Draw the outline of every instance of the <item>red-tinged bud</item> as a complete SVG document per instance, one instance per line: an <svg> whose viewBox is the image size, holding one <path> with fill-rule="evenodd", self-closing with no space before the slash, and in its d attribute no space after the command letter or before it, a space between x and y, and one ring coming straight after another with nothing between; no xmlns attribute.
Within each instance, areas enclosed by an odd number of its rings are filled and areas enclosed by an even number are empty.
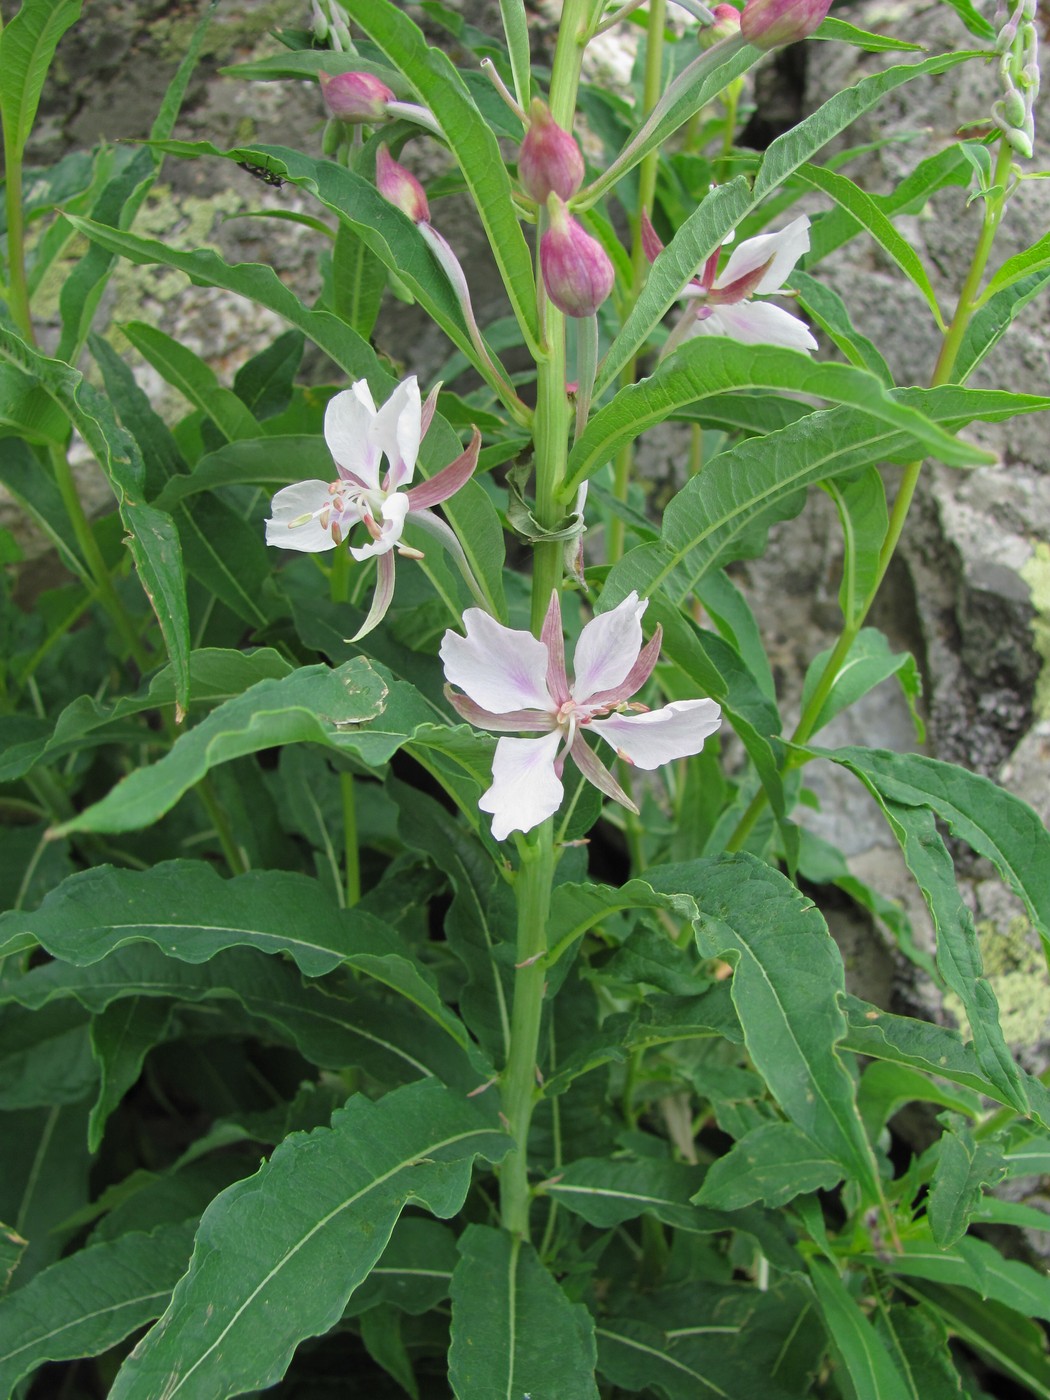
<svg viewBox="0 0 1050 1400"><path fill-rule="evenodd" d="M750 45L766 50L801 40L814 32L825 18L830 8L831 0L749 0L740 18L741 35Z"/></svg>
<svg viewBox="0 0 1050 1400"><path fill-rule="evenodd" d="M425 191L414 175L391 157L384 143L377 147L376 164L376 174L377 188L382 196L401 210L415 223L429 223L430 213Z"/></svg>
<svg viewBox="0 0 1050 1400"><path fill-rule="evenodd" d="M331 116L346 123L356 124L381 122L386 118L386 103L395 100L395 93L375 76L366 72L347 72L334 77L323 71L318 75L325 103Z"/></svg>
<svg viewBox="0 0 1050 1400"><path fill-rule="evenodd" d="M712 47L716 43L740 33L741 23L741 12L730 4L719 4L713 8L714 24L699 27L697 34L700 46L705 49Z"/></svg>
<svg viewBox="0 0 1050 1400"><path fill-rule="evenodd" d="M548 295L555 306L569 317L581 318L593 315L609 295L615 277L613 265L599 242L585 232L582 226L570 216L564 203L553 192L548 198L551 226L541 239L540 254L541 270Z"/></svg>
<svg viewBox="0 0 1050 1400"><path fill-rule="evenodd" d="M538 98L531 103L529 129L520 149L518 163L519 178L526 193L540 204L545 204L552 191L563 200L568 200L577 192L583 181L585 171L582 153L573 136L554 121L547 106Z"/></svg>

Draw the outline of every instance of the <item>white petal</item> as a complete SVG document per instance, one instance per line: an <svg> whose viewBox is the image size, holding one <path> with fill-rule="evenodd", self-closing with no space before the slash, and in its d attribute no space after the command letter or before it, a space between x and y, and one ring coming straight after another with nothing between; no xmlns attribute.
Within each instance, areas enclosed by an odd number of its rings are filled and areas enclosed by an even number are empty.
<svg viewBox="0 0 1050 1400"><path fill-rule="evenodd" d="M404 522L409 510L409 503L406 495L393 493L385 498L380 508L378 523L381 531L381 536L362 546L350 548L350 553L358 562L370 557L388 553L400 540L403 532Z"/></svg>
<svg viewBox="0 0 1050 1400"><path fill-rule="evenodd" d="M807 216L801 216L779 232L761 235L744 241L734 250L725 267L714 283L716 288L722 288L745 276L772 258L771 265L752 293L762 295L777 291L781 288L800 257L809 250L810 243L809 232L810 224Z"/></svg>
<svg viewBox="0 0 1050 1400"><path fill-rule="evenodd" d="M331 509L332 501L328 483L316 480L309 480L291 485L276 493L271 503L272 517L266 521L266 544L306 552L321 552L333 548L335 543L330 531L322 526L318 517L327 505Z"/></svg>
<svg viewBox="0 0 1050 1400"><path fill-rule="evenodd" d="M497 744L493 762L493 784L479 799L480 810L493 814L492 833L495 839L504 840L513 830L527 832L558 811L563 795L563 786L555 771L554 761L561 738L560 730L538 739L501 738Z"/></svg>
<svg viewBox="0 0 1050 1400"><path fill-rule="evenodd" d="M373 439L372 426L376 416L371 394L365 381L360 380L349 389L336 394L329 402L325 410L324 433L327 445L337 465L353 473L370 488L378 489L381 451Z"/></svg>
<svg viewBox="0 0 1050 1400"><path fill-rule="evenodd" d="M572 696L580 704L596 693L616 689L626 678L639 654L642 644L641 618L648 606L647 601L640 601L636 591L632 591L618 606L588 622L582 630L574 654L574 681L571 687Z"/></svg>
<svg viewBox="0 0 1050 1400"><path fill-rule="evenodd" d="M661 709L633 715L613 715L603 720L593 720L588 726L615 748L622 757L642 769L651 770L675 759L700 753L705 741L721 724L721 708L708 698L674 702Z"/></svg>
<svg viewBox="0 0 1050 1400"><path fill-rule="evenodd" d="M439 648L447 680L490 713L499 714L521 709L534 709L553 713L554 708L546 686L547 648L530 633L505 627L479 608L469 608L463 615L466 637L447 630Z"/></svg>
<svg viewBox="0 0 1050 1400"><path fill-rule="evenodd" d="M390 469L390 488L395 490L412 479L421 437L421 400L416 376L411 376L400 384L379 410L371 427L372 442L385 453Z"/></svg>
<svg viewBox="0 0 1050 1400"><path fill-rule="evenodd" d="M693 333L724 335L743 344L771 344L807 353L818 348L817 343L805 323L785 310L769 302L747 301L735 305L721 306L714 310L711 316L698 323Z"/></svg>

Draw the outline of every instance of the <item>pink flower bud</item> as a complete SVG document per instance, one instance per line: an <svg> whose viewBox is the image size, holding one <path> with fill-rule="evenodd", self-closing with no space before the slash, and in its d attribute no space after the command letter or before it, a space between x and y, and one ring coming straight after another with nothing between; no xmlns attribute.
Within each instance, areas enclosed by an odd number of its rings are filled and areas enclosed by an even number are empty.
<svg viewBox="0 0 1050 1400"><path fill-rule="evenodd" d="M318 75L325 103L331 116L345 122L355 124L380 122L386 118L386 103L395 100L395 93L371 73L363 72L347 72L334 77L323 71Z"/></svg>
<svg viewBox="0 0 1050 1400"><path fill-rule="evenodd" d="M581 318L593 315L611 292L615 274L612 263L599 242L585 232L579 222L571 218L564 203L552 192L547 202L552 224L541 240L540 253L541 270L548 295L555 306L567 316Z"/></svg>
<svg viewBox="0 0 1050 1400"><path fill-rule="evenodd" d="M721 40L732 37L740 32L741 22L740 11L730 4L719 4L713 8L714 24L700 27L697 33L700 46L705 49L712 47Z"/></svg>
<svg viewBox="0 0 1050 1400"><path fill-rule="evenodd" d="M801 40L813 33L825 18L830 8L831 0L749 0L740 18L741 33L744 39L756 47L766 50Z"/></svg>
<svg viewBox="0 0 1050 1400"><path fill-rule="evenodd" d="M377 188L382 196L397 207L415 223L429 223L430 213L425 191L414 175L391 157L384 143L377 147L376 162L376 174Z"/></svg>
<svg viewBox="0 0 1050 1400"><path fill-rule="evenodd" d="M563 200L569 200L581 186L584 176L584 160L579 147L573 136L555 123L546 105L538 98L531 103L529 129L520 149L518 163L519 178L526 193L540 204L545 204L552 191Z"/></svg>

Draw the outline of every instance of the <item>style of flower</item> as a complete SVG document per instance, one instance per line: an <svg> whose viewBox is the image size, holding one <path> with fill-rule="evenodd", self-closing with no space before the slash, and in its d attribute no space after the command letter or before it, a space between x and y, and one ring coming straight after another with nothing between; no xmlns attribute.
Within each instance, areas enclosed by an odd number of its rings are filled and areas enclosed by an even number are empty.
<svg viewBox="0 0 1050 1400"><path fill-rule="evenodd" d="M747 239L734 249L721 273L717 272L720 249L711 254L699 275L688 283L681 295L688 301L682 317L671 332L662 354L668 355L685 340L701 334L725 336L744 344L771 344L806 352L817 349L817 342L803 321L778 306L754 298L780 292L800 257L809 249L809 219L802 215L778 232ZM643 210L643 247L648 260L653 263L664 247Z"/></svg>
<svg viewBox="0 0 1050 1400"><path fill-rule="evenodd" d="M605 795L637 813L635 805L586 742L585 734L592 732L611 745L623 761L649 771L675 759L697 754L721 722L720 706L708 699L677 701L655 710L630 700L650 676L660 653L661 629L643 646L641 619L648 605L633 590L618 606L588 622L581 631L574 654L575 679L570 682L566 671L559 595L553 592L539 640L528 632L507 628L479 609L468 609L464 614L465 637L448 630L439 648L447 680L446 694L459 715L477 727L497 731L540 732L543 738L500 738L493 759L493 785L480 797L480 810L493 814L492 835L501 841L516 830L527 832L558 811L563 797L562 774L565 756L570 756L582 775Z"/></svg>
<svg viewBox="0 0 1050 1400"><path fill-rule="evenodd" d="M421 404L417 381L414 375L403 381L378 411L366 382L362 379L328 401L323 430L339 476L334 481L306 480L284 488L275 494L266 526L266 543L303 552L323 552L339 546L360 523L371 539L348 550L358 562L375 556L377 563L377 583L371 609L354 642L373 630L387 612L393 595L395 572L394 551L406 557L421 559L422 553L401 541L408 519L440 540L463 566L463 550L451 528L429 509L461 488L476 469L481 435L475 430L471 444L459 457L432 477L410 487L421 442L433 418L437 389Z"/></svg>

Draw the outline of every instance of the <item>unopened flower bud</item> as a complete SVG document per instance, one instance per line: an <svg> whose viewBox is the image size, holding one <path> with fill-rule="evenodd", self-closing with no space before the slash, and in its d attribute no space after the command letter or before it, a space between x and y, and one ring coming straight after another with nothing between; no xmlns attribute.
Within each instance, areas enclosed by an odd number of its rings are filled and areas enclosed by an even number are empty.
<svg viewBox="0 0 1050 1400"><path fill-rule="evenodd" d="M832 0L749 0L740 18L741 34L748 43L763 50L767 50L804 39L814 32L826 17Z"/></svg>
<svg viewBox="0 0 1050 1400"><path fill-rule="evenodd" d="M713 8L714 23L698 28L697 35L701 48L708 49L724 39L732 37L740 32L741 22L741 12L730 4L719 4Z"/></svg>
<svg viewBox="0 0 1050 1400"><path fill-rule="evenodd" d="M578 318L594 315L611 291L615 275L612 262L598 241L586 233L581 224L570 216L564 203L553 192L548 198L551 226L541 239L540 261L543 278L548 295L555 306L567 316Z"/></svg>
<svg viewBox="0 0 1050 1400"><path fill-rule="evenodd" d="M583 181L585 170L583 157L575 138L554 121L547 106L538 98L531 103L529 128L519 152L518 165L519 178L526 193L540 204L545 204L552 191L563 200L568 200L577 192Z"/></svg>
<svg viewBox="0 0 1050 1400"><path fill-rule="evenodd" d="M325 103L332 117L351 124L376 123L386 119L386 104L396 98L394 92L375 76L366 72L348 72L334 76L322 71L318 75Z"/></svg>
<svg viewBox="0 0 1050 1400"><path fill-rule="evenodd" d="M382 196L400 209L415 223L429 223L430 213L425 191L415 176L391 157L385 144L380 144L377 149L376 160L376 176L377 188Z"/></svg>

